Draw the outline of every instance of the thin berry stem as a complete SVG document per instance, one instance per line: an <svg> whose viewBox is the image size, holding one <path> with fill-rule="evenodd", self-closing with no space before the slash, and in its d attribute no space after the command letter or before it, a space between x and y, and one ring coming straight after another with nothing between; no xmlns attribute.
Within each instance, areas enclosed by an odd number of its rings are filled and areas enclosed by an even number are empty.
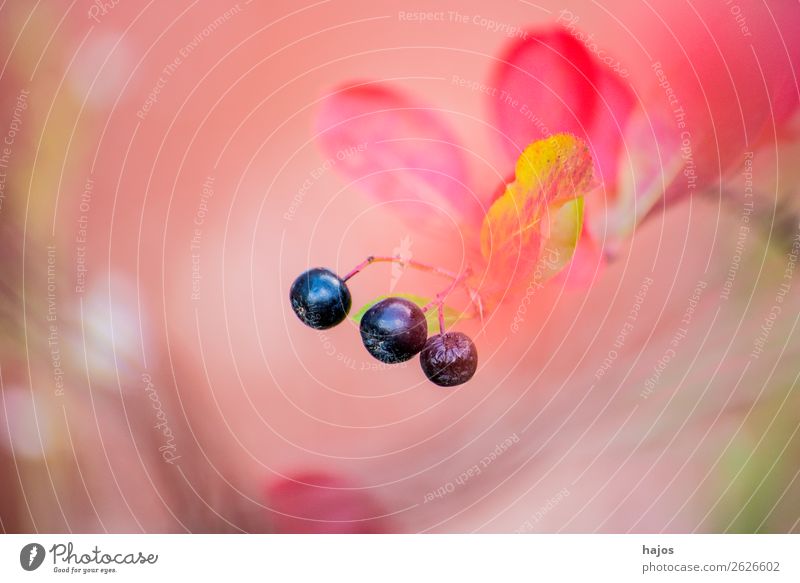
<svg viewBox="0 0 800 583"><path fill-rule="evenodd" d="M438 306L439 310L440 329L444 332L444 323L443 306L445 298L458 286L463 286L469 296L473 309L477 309L478 314L483 321L483 307L479 293L471 288L466 282L467 278L473 273L469 266L462 272L458 274L442 268L414 260L395 256L369 256L355 267L343 277L342 281L346 282L368 266L374 263L395 263L425 272L436 274L451 280L451 285L442 292L436 295L435 299L421 309L426 313L430 308Z"/></svg>
<svg viewBox="0 0 800 583"><path fill-rule="evenodd" d="M457 279L459 276L453 272L434 266L410 259L404 259L398 256L369 256L341 279L347 281L368 266L374 263L388 262L392 263L396 263L422 271L434 273L453 280Z"/></svg>
<svg viewBox="0 0 800 583"><path fill-rule="evenodd" d="M421 309L424 313L433 307L437 307L440 332L443 335L445 330L444 321L444 304L447 297L455 288L464 283L471 273L471 269L469 267L456 277L446 289L436 295L434 299Z"/></svg>

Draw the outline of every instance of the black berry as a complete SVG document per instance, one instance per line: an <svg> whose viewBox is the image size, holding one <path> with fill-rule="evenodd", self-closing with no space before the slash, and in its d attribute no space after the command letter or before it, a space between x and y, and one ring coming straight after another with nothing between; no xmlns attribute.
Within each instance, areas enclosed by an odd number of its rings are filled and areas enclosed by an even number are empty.
<svg viewBox="0 0 800 583"><path fill-rule="evenodd" d="M382 300L366 311L361 321L360 329L363 342L370 355L385 363L399 363L410 359L424 347L427 336L427 324L425 316L420 307L414 303L405 299L393 297Z"/></svg>
<svg viewBox="0 0 800 583"><path fill-rule="evenodd" d="M290 289L290 299L293 310L302 322L315 329L328 329L338 324L344 320L349 312L352 302L350 293L345 282L334 273L324 268L314 268L306 271L296 278Z"/></svg>
<svg viewBox="0 0 800 583"><path fill-rule="evenodd" d="M465 334L458 332L448 332L436 335L428 339L420 355L421 366L428 379L439 386L450 387L462 384L471 379L476 371L478 360L477 350L471 339Z"/></svg>

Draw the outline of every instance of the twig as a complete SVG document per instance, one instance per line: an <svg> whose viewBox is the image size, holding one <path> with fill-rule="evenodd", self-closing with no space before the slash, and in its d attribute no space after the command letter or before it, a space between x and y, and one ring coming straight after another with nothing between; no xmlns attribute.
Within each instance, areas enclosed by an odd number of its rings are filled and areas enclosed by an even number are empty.
<svg viewBox="0 0 800 583"><path fill-rule="evenodd" d="M366 267L373 263L387 262L396 263L423 271L434 273L453 280L458 279L458 275L450 271L434 266L413 260L409 259L404 259L398 256L369 256L341 279L346 282Z"/></svg>
<svg viewBox="0 0 800 583"><path fill-rule="evenodd" d="M483 324L483 309L480 294L466 283L467 278L473 273L469 266L459 274L431 265L417 261L396 256L369 256L344 276L342 280L346 282L372 263L395 263L422 271L436 274L451 280L451 284L444 290L436 295L435 299L423 307L421 311L426 312L433 307L438 307L439 314L440 330L444 334L444 302L447 296L458 286L464 287L470 299L470 303L477 312Z"/></svg>

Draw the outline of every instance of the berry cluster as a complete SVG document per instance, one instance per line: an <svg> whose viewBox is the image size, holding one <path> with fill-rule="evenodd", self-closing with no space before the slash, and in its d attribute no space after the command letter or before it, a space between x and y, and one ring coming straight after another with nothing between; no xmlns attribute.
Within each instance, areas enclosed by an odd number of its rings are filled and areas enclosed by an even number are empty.
<svg viewBox="0 0 800 583"><path fill-rule="evenodd" d="M446 332L444 328L444 299L451 290L463 282L463 276L456 276L426 265L390 257L380 258L370 257L343 278L325 268L311 268L296 278L290 289L290 302L295 313L303 323L314 329L328 329L340 323L347 317L353 302L346 282L364 267L377 261L395 261L448 276L452 281L451 286L428 305L422 307L402 297L388 297L372 305L363 315L360 322L360 333L364 346L372 356L382 362L390 364L405 362L419 353L421 367L428 379L439 386L450 387L459 385L471 379L477 368L477 350L471 339L461 332ZM428 324L425 312L434 307L438 309L440 333L428 338Z"/></svg>

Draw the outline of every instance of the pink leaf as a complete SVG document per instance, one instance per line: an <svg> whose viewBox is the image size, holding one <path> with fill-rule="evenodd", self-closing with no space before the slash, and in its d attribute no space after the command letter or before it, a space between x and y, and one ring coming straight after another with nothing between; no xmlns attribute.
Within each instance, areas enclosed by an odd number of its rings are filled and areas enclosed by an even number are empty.
<svg viewBox="0 0 800 583"><path fill-rule="evenodd" d="M697 172L691 160L683 158L679 136L670 123L657 114L650 114L638 108L629 118L625 126L624 137L617 160L618 165L615 190L601 189L587 196L587 226L594 240L603 244L607 255L613 256L639 223L656 207L664 204L663 195L680 184L685 188L695 180Z"/></svg>
<svg viewBox="0 0 800 583"><path fill-rule="evenodd" d="M417 227L427 220L449 220L458 223L479 223L484 211L476 193L469 190L466 165L454 135L435 111L412 101L394 90L378 84L363 84L338 90L325 98L317 119L318 139L325 156L334 162L333 167L357 188L369 194L378 202L393 202L391 212L400 215Z"/></svg>
<svg viewBox="0 0 800 583"><path fill-rule="evenodd" d="M584 137L588 123L593 119L597 101L593 85L596 74L595 64L583 45L561 28L527 34L526 38L513 44L501 61L494 74L494 85L498 90L492 101L493 115L499 129L504 135L504 143L510 157L513 161L529 143L559 132L565 132Z"/></svg>
<svg viewBox="0 0 800 583"><path fill-rule="evenodd" d="M580 41L564 29L552 29L529 34L526 38L513 45L495 74L495 84L499 91L493 98L493 115L500 130L504 135L504 142L512 160L529 143L555 133L568 132L585 139L598 166L599 178L611 186L615 180L621 130L634 104L634 97L628 82L617 73L595 59Z"/></svg>
<svg viewBox="0 0 800 583"><path fill-rule="evenodd" d="M601 182L609 189L615 188L617 182L618 162L626 126L635 107L635 97L628 82L606 67L598 64L596 87L598 101L593 119L591 121L586 139L595 160Z"/></svg>

